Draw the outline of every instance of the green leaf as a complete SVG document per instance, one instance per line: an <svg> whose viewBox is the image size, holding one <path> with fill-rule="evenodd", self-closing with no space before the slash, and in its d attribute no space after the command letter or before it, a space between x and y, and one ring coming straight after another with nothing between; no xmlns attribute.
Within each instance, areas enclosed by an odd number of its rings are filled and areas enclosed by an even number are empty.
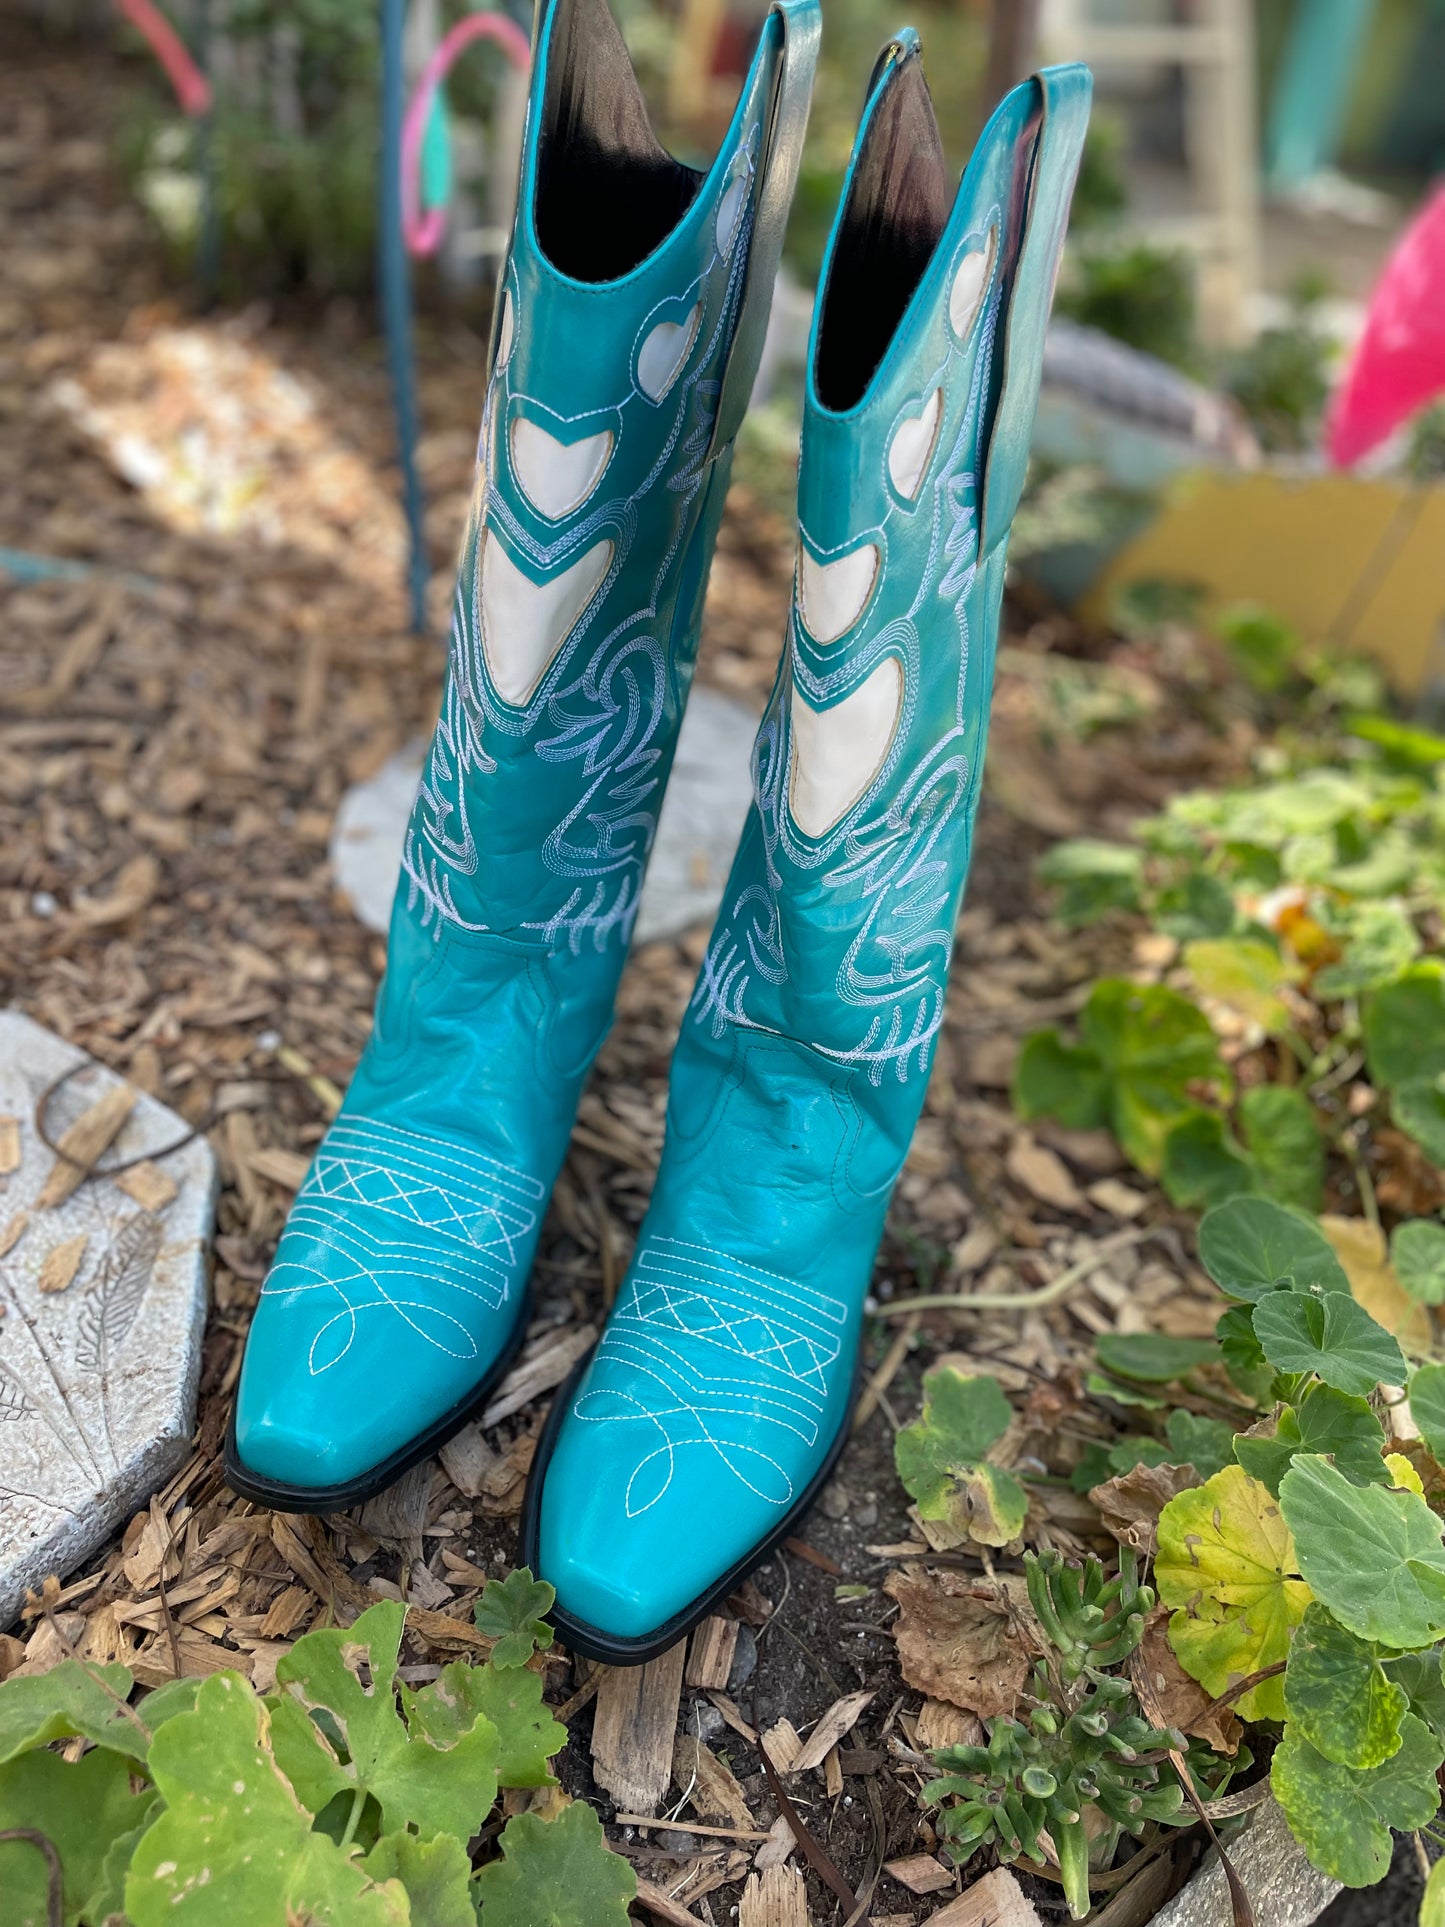
<svg viewBox="0 0 1445 1927"><path fill-rule="evenodd" d="M1133 910L1138 907L1144 855L1137 847L1084 838L1064 841L1053 846L1037 864L1036 873L1042 882L1061 889L1054 913L1061 923L1074 927L1086 926L1113 909Z"/></svg>
<svg viewBox="0 0 1445 1927"><path fill-rule="evenodd" d="M1201 1221L1198 1236L1199 1259L1210 1276L1229 1297L1255 1302L1282 1285L1303 1292L1318 1286L1327 1291L1349 1293L1349 1281L1334 1252L1318 1226L1304 1214L1264 1198L1240 1197L1214 1207Z"/></svg>
<svg viewBox="0 0 1445 1927"><path fill-rule="evenodd" d="M1410 1079L1393 1090L1391 1107L1394 1122L1418 1143L1433 1163L1445 1168L1445 1073Z"/></svg>
<svg viewBox="0 0 1445 1927"><path fill-rule="evenodd" d="M447 1710L439 1736L409 1731L396 1706L395 1675L406 1608L384 1600L363 1613L350 1628L306 1633L277 1664L278 1694L271 1700L274 1756L304 1803L317 1814L339 1794L353 1795L359 1789L379 1802L384 1832L413 1826L425 1839L446 1831L466 1840L480 1828L497 1795L498 1734L490 1721L479 1713L469 1728L461 1729ZM366 1662L371 1684L364 1685L357 1669ZM424 1692L408 1702L413 1709L428 1698Z"/></svg>
<svg viewBox="0 0 1445 1927"><path fill-rule="evenodd" d="M116 1835L105 1852L100 1875L83 1907L81 1916L87 1927L103 1927L113 1917L124 1917L125 1880L135 1849L160 1805L159 1796L150 1788L150 1799L137 1799L136 1806L144 1811L137 1826Z"/></svg>
<svg viewBox="0 0 1445 1927"><path fill-rule="evenodd" d="M168 1720L152 1743L149 1765L167 1806L136 1847L125 1884L125 1913L135 1927L214 1927L276 1927L293 1917L313 1927L409 1927L409 1907L399 1884L374 1885L329 1837L312 1829L311 1815L300 1805L270 1752L267 1709L240 1675L221 1671L201 1684L193 1711Z"/></svg>
<svg viewBox="0 0 1445 1927"><path fill-rule="evenodd" d="M1255 1304L1254 1330L1269 1362L1282 1372L1315 1373L1328 1385L1355 1396L1366 1396L1380 1383L1403 1384L1407 1369L1397 1341L1351 1298L1340 1292L1302 1292L1281 1290L1270 1294Z"/></svg>
<svg viewBox="0 0 1445 1927"><path fill-rule="evenodd" d="M1019 1053L1012 1088L1012 1101L1019 1116L1026 1120L1042 1116L1053 1117L1070 1129L1102 1128L1109 1122L1108 1079L1098 1058L1092 1050L1064 1045L1056 1029L1048 1028L1028 1035Z"/></svg>
<svg viewBox="0 0 1445 1927"><path fill-rule="evenodd" d="M1237 920L1236 906L1230 889L1216 877L1194 869L1181 881L1159 890L1153 905L1153 921L1161 933L1172 936L1182 942L1190 939L1229 935Z"/></svg>
<svg viewBox="0 0 1445 1927"><path fill-rule="evenodd" d="M1207 1480L1234 1460L1235 1435L1233 1427L1225 1421L1201 1416L1184 1410L1177 1410L1169 1415L1166 1428L1173 1463L1192 1465L1202 1480Z"/></svg>
<svg viewBox="0 0 1445 1927"><path fill-rule="evenodd" d="M1289 1726L1272 1762L1271 1785L1294 1835L1315 1865L1348 1887L1375 1885L1389 1869L1393 1846L1391 1828L1409 1832L1427 1823L1440 1806L1435 1774L1445 1754L1445 1745L1420 1721L1407 1713L1401 1724L1401 1746L1386 1762L1361 1772L1326 1759L1294 1725Z"/></svg>
<svg viewBox="0 0 1445 1927"><path fill-rule="evenodd" d="M1245 1470L1278 1497L1280 1481L1299 1452L1331 1457L1352 1482L1388 1484L1391 1477L1383 1459L1384 1432L1365 1398L1351 1396L1314 1381L1305 1390L1296 1407L1284 1407L1273 1438L1240 1436L1234 1440L1234 1453Z"/></svg>
<svg viewBox="0 0 1445 1927"><path fill-rule="evenodd" d="M1401 1744L1400 1725L1410 1705L1405 1691L1387 1677L1372 1647L1338 1624L1317 1601L1308 1607L1290 1648L1285 1676L1284 1697L1286 1717L1327 1760L1362 1770L1376 1766L1395 1753Z"/></svg>
<svg viewBox="0 0 1445 1927"><path fill-rule="evenodd" d="M511 1788L536 1788L556 1783L547 1763L567 1742L567 1729L555 1721L543 1702L543 1679L526 1666L471 1665L457 1660L444 1668L437 1681L417 1694L403 1686L402 1695L409 1725L441 1746L453 1744L475 1724L479 1715L491 1721L498 1734L497 1774L500 1786Z"/></svg>
<svg viewBox="0 0 1445 1927"><path fill-rule="evenodd" d="M897 1472L924 1519L946 1522L954 1531L988 1545L1002 1546L1019 1537L1027 1510L1027 1495L1011 1474L986 1462L986 1453L1008 1427L1012 1412L997 1380L989 1376L965 1377L949 1367L939 1367L924 1376L924 1406L919 1420L897 1433L894 1447Z"/></svg>
<svg viewBox="0 0 1445 1927"><path fill-rule="evenodd" d="M1289 962L1278 950L1255 938L1202 939L1186 945L1182 958L1200 993L1227 1005L1271 1035L1289 1029L1290 1011L1280 995L1282 988L1300 979L1300 967Z"/></svg>
<svg viewBox="0 0 1445 1927"><path fill-rule="evenodd" d="M628 1908L636 1894L636 1879L630 1866L607 1848L600 1822L590 1805L575 1800L550 1822L529 1811L512 1817L500 1837L504 1858L481 1869L475 1883L481 1902L481 1927L630 1927Z"/></svg>
<svg viewBox="0 0 1445 1927"><path fill-rule="evenodd" d="M1228 1466L1199 1487L1180 1493L1164 1507L1159 1519L1155 1577L1161 1603L1174 1609L1169 1626L1170 1642L1184 1669L1214 1696L1251 1674L1286 1658L1292 1631L1302 1617L1311 1594L1300 1576L1292 1537L1280 1509L1266 1489L1237 1466ZM1277 1676L1253 1688L1238 1701L1236 1711L1246 1720L1282 1718L1283 1688Z"/></svg>
<svg viewBox="0 0 1445 1927"><path fill-rule="evenodd" d="M1435 1220L1415 1219L1397 1225L1390 1237L1390 1261L1403 1288L1418 1302L1433 1305L1445 1303L1445 1226Z"/></svg>
<svg viewBox="0 0 1445 1927"><path fill-rule="evenodd" d="M1096 1354L1103 1367L1122 1377L1149 1382L1169 1382L1183 1377L1200 1366L1218 1362L1221 1353L1213 1340L1184 1339L1152 1334L1105 1333L1096 1337Z"/></svg>
<svg viewBox="0 0 1445 1927"><path fill-rule="evenodd" d="M1422 1652L1399 1655L1382 1661L1387 1676L1405 1691L1411 1712L1428 1724L1441 1738L1445 1740L1445 1676L1442 1672L1442 1653L1437 1647Z"/></svg>
<svg viewBox="0 0 1445 1927"><path fill-rule="evenodd" d="M1445 1927L1445 1859L1437 1859L1431 1867L1422 1897L1417 1927Z"/></svg>
<svg viewBox="0 0 1445 1927"><path fill-rule="evenodd" d="M1261 1401L1266 1397L1274 1375L1268 1366L1253 1330L1252 1308L1248 1305L1235 1305L1222 1314L1216 1325L1216 1336L1227 1370L1236 1384Z"/></svg>
<svg viewBox="0 0 1445 1927"><path fill-rule="evenodd" d="M64 1921L72 1927L102 1881L106 1857L115 1841L145 1820L156 1799L152 1788L133 1796L130 1785L131 1766L125 1754L99 1747L73 1765L44 1749L20 1754L0 1768L0 1830L25 1827L37 1830L49 1838L60 1856L63 1878ZM30 1920L42 1927L47 1918L48 1861L32 1843L0 1842L0 1920L17 1927ZM33 1682L40 1685L52 1675L40 1675Z"/></svg>
<svg viewBox="0 0 1445 1927"><path fill-rule="evenodd" d="M1323 1207L1325 1152L1313 1107L1300 1087L1266 1084L1253 1087L1242 1095L1239 1107L1242 1132L1254 1169L1256 1187L1277 1202L1312 1213Z"/></svg>
<svg viewBox="0 0 1445 1927"><path fill-rule="evenodd" d="M1355 917L1342 957L1317 972L1310 985L1314 998L1327 1001L1360 996L1397 977L1418 956L1422 942L1412 920L1399 905L1391 903L1364 903Z"/></svg>
<svg viewBox="0 0 1445 1927"><path fill-rule="evenodd" d="M88 1665L68 1658L45 1674L12 1678L0 1683L0 1763L59 1739L78 1735L137 1760L145 1759L149 1744L148 1722L124 1710L134 1680L122 1664Z"/></svg>
<svg viewBox="0 0 1445 1927"><path fill-rule="evenodd" d="M1359 1636L1400 1650L1426 1646L1445 1634L1445 1553L1439 1522L1423 1499L1412 1492L1354 1484L1322 1458L1300 1454L1281 1480L1280 1506L1298 1547L1300 1570L1314 1593L1341 1623Z"/></svg>
<svg viewBox="0 0 1445 1927"><path fill-rule="evenodd" d="M477 1915L471 1897L471 1866L465 1845L455 1837L443 1835L426 1842L407 1832L384 1834L360 1863L366 1874L378 1885L395 1879L405 1891L409 1903L410 1921L417 1927L477 1927Z"/></svg>
<svg viewBox="0 0 1445 1927"><path fill-rule="evenodd" d="M1419 1368L1410 1380L1407 1394L1410 1410L1421 1437L1437 1463L1445 1463L1445 1365L1428 1364Z"/></svg>
<svg viewBox="0 0 1445 1927"><path fill-rule="evenodd" d="M1445 964L1431 958L1415 963L1369 997L1364 1008L1363 1025L1368 1067L1372 1082L1389 1090L1412 1080L1435 1077L1445 1070Z"/></svg>
<svg viewBox="0 0 1445 1927"><path fill-rule="evenodd" d="M1184 1209L1205 1209L1253 1188L1255 1171L1220 1114L1197 1106L1181 1115L1164 1134L1160 1181L1171 1202Z"/></svg>
<svg viewBox="0 0 1445 1927"><path fill-rule="evenodd" d="M1082 1042L1095 1052L1110 1080L1109 1107L1111 1126L1123 1149L1139 1169L1156 1176L1162 1163L1164 1137L1169 1125L1184 1111L1195 1108L1189 1086L1198 1082L1224 1081L1226 1075L1209 1021L1190 1000L1163 985L1141 986L1122 978L1105 978L1095 984L1079 1019Z"/></svg>
<svg viewBox="0 0 1445 1927"><path fill-rule="evenodd" d="M547 1650L555 1637L545 1618L555 1600L555 1591L547 1582L535 1580L529 1570L522 1568L510 1572L503 1581L488 1580L474 1610L475 1622L479 1630L497 1640L490 1656L492 1666L503 1668L525 1665L535 1650Z"/></svg>

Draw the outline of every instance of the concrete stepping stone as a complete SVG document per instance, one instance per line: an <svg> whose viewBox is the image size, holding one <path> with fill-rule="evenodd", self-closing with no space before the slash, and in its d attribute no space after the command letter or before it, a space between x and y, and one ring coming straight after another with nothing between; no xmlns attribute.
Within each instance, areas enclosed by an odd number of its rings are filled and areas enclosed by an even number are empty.
<svg viewBox="0 0 1445 1927"><path fill-rule="evenodd" d="M121 1526L186 1459L193 1431L206 1305L206 1253L214 1212L217 1165L204 1137L167 1150L189 1131L184 1120L30 1019L0 1010L0 1630L13 1623L29 1589L54 1572L64 1579ZM44 1118L49 1137L95 1170L91 1175L47 1146L36 1127L36 1104L49 1089Z"/></svg>

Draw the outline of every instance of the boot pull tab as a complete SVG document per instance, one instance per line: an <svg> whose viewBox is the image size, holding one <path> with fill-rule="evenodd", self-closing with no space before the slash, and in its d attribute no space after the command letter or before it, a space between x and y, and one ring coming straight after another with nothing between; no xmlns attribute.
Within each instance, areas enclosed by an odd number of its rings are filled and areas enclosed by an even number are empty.
<svg viewBox="0 0 1445 1927"><path fill-rule="evenodd" d="M1042 68L1028 84L1039 92L1039 127L1026 162L1028 177L1019 192L1021 234L1006 296L1001 384L988 439L982 511L982 555L987 556L1006 538L1022 492L1041 381L1044 340L1090 108L1093 78L1087 66L1078 63Z"/></svg>
<svg viewBox="0 0 1445 1927"><path fill-rule="evenodd" d="M736 329L722 376L716 417L707 459L712 462L732 444L742 426L761 359L787 222L801 161L821 32L820 0L774 0L769 13L780 18L783 41L760 153L761 183Z"/></svg>

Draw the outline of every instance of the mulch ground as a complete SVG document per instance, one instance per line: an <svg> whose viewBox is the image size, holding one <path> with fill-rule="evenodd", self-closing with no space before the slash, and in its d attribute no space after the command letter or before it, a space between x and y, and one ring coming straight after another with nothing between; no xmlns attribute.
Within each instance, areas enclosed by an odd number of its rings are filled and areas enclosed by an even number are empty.
<svg viewBox="0 0 1445 1927"><path fill-rule="evenodd" d="M264 1688L293 1638L385 1595L409 1599L408 1677L485 1643L470 1626L477 1589L513 1564L522 1482L548 1399L624 1272L661 1146L668 1058L706 932L637 951L542 1238L530 1348L482 1428L353 1517L276 1519L228 1494L218 1456L248 1320L294 1190L364 1043L384 952L335 889L325 851L342 791L431 725L444 661L439 640L407 634L387 388L379 346L350 309L194 315L113 173L106 115L128 75L32 42L13 23L0 33L0 546L88 565L75 580L0 579L0 995L172 1105L211 1137L222 1171L197 1437L185 1469L85 1572L58 1575L46 1604L0 1642L0 1672L77 1651L129 1664L143 1681L238 1666ZM777 1804L749 1734L785 1719L801 1734L853 1692L872 1694L857 1724L791 1792L810 1829L854 1889L934 1841L917 1805L917 1749L966 1732L968 1716L905 1682L885 1581L905 1568L992 1577L982 1550L931 1557L892 1469L892 1432L917 1411L922 1370L950 1350L986 1365L1042 1427L1068 1403L1100 1330L1208 1334L1218 1309L1178 1219L1128 1180L1111 1138L1019 1127L1006 1092L1019 1037L1077 1009L1101 968L1162 969L1117 932L1062 938L1031 891L1030 863L1054 835L1115 830L1177 789L1238 768L1249 732L1221 700L1218 668L1182 635L1131 645L1011 606L977 851L937 1068L877 1268L865 1419L807 1533L758 1572L682 1682L656 1675L666 1730L658 1830L611 1824L609 1837L684 1918L726 1922ZM792 573L792 530L736 487L712 585L700 675L760 711L773 675ZM456 320L424 325L420 374L434 612L444 611L471 478L485 344ZM561 1777L610 1822L658 1754L619 1729L608 1683L558 1650L547 1657L548 1694L571 1724ZM1049 1488L1030 1530L1075 1551L1098 1535L1095 1514L1063 1486ZM1064 1301L1025 1311L966 1302L1043 1288L1107 1239L1110 1252ZM869 1912L902 1927L941 1905L882 1874ZM893 1315L894 1302L940 1288L965 1294L957 1309ZM1047 1919L1058 1917L1057 1888L1025 1882ZM704 1741L735 1791L698 1768ZM836 1906L807 1870L815 1917Z"/></svg>

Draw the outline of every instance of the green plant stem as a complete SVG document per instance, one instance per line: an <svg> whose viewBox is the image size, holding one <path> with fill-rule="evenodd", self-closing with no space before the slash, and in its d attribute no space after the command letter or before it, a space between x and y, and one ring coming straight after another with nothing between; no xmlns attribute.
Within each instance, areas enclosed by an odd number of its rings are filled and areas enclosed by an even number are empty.
<svg viewBox="0 0 1445 1927"><path fill-rule="evenodd" d="M358 1785L354 1792L351 1809L343 1835L339 1844L343 1852L351 1846L359 1826L366 1797L366 1789L362 1786Z"/></svg>

